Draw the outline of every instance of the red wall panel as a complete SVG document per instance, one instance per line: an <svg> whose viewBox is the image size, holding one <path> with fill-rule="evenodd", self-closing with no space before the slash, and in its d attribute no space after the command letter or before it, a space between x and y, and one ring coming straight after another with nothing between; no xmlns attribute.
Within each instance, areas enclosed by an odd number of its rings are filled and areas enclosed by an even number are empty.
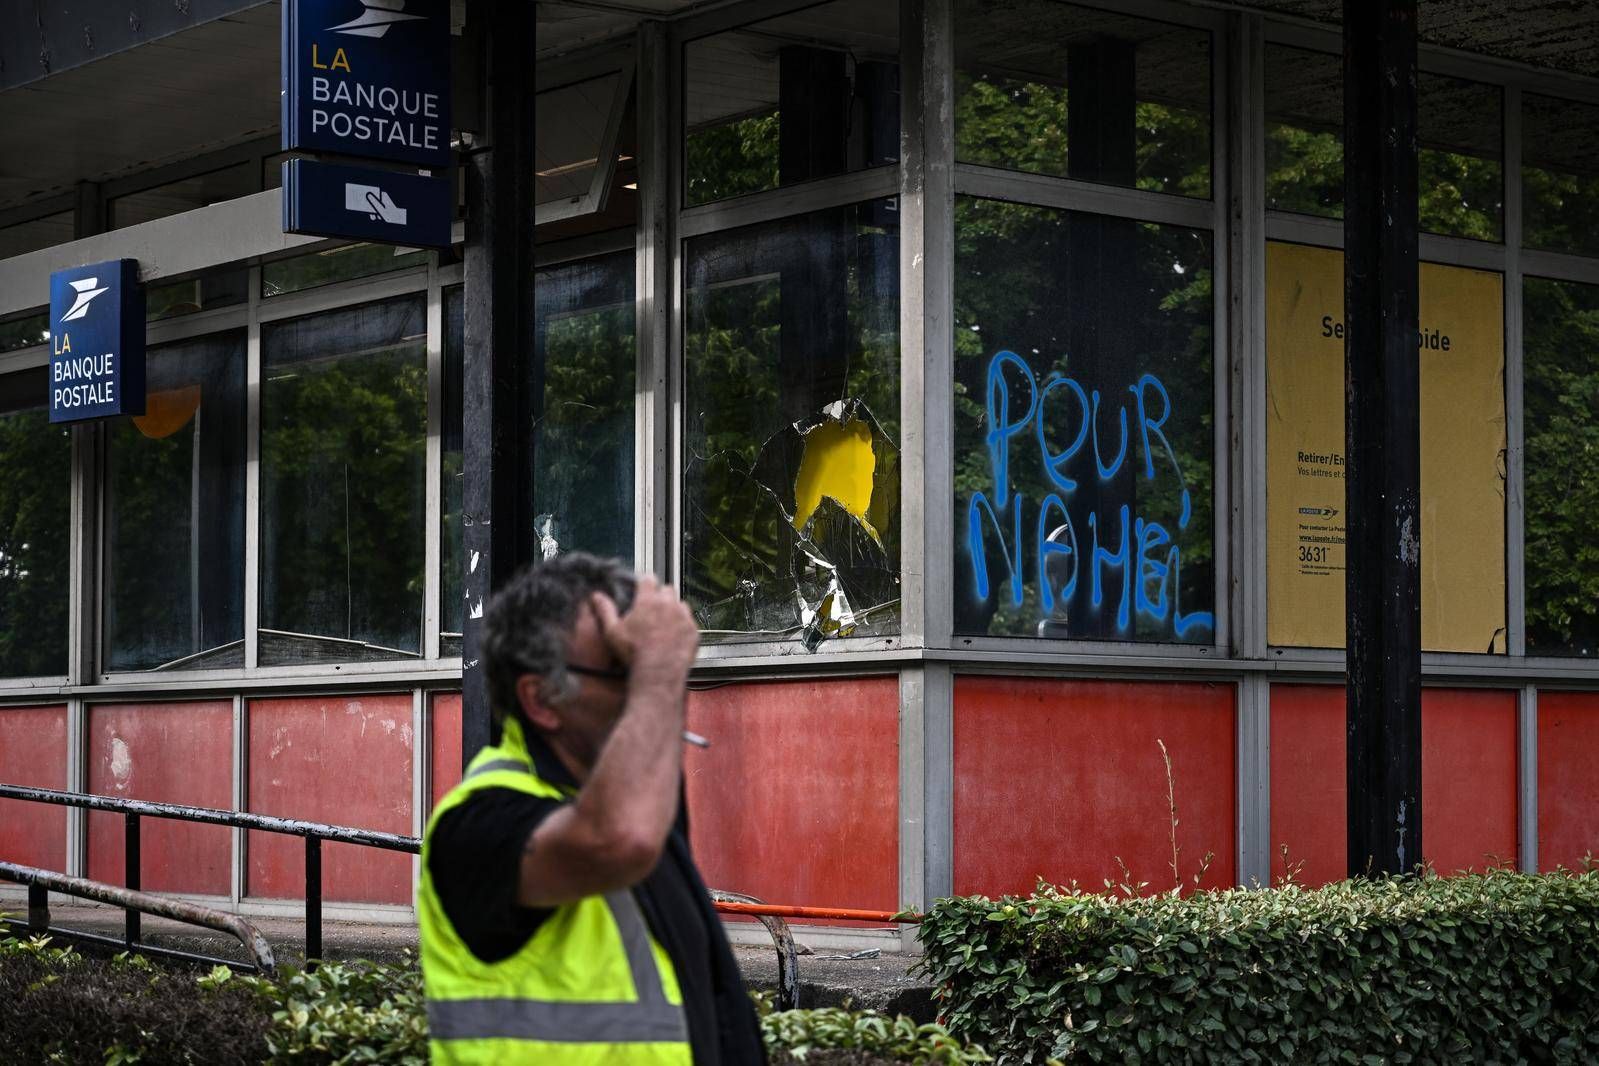
<svg viewBox="0 0 1599 1066"><path fill-rule="evenodd" d="M247 786L249 811L397 833L412 834L412 698L409 693L251 700L248 705L249 767ZM407 904L412 899L412 861L410 855L332 843L323 845L323 894L329 900ZM301 839L252 831L248 836L247 893L257 897L296 898L303 896L304 846Z"/></svg>
<svg viewBox="0 0 1599 1066"><path fill-rule="evenodd" d="M1599 693L1543 691L1538 693L1538 859L1540 868L1548 870L1560 866L1580 870L1587 854L1599 855L1599 760Z"/></svg>
<svg viewBox="0 0 1599 1066"><path fill-rule="evenodd" d="M1173 768L1182 877L1189 884L1206 852L1214 852L1203 885L1228 886L1235 881L1235 792L1234 691L1231 685L1203 683L1113 682L968 676L956 678L954 694L954 889L961 894L1029 893L1039 878L1092 890L1123 880L1118 860L1154 890L1171 888L1171 828L1165 767L1157 740L1164 740Z"/></svg>
<svg viewBox="0 0 1599 1066"><path fill-rule="evenodd" d="M439 693L432 696L429 720L431 756L430 774L431 780L430 813L444 795L460 781L462 774L462 751L461 726L462 694Z"/></svg>
<svg viewBox="0 0 1599 1066"><path fill-rule="evenodd" d="M126 798L228 809L232 807L232 700L166 704L98 705L90 708L88 726L88 790L93 793ZM227 827L198 825L147 817L140 822L142 887L148 890L227 895L231 887L231 831ZM89 813L88 877L114 884L124 884L124 819L115 813Z"/></svg>
<svg viewBox="0 0 1599 1066"><path fill-rule="evenodd" d="M65 706L0 707L0 783L62 790L67 788L67 723ZM22 801L0 800L0 859L62 872L66 867L66 836L67 814L64 807Z"/></svg>
<svg viewBox="0 0 1599 1066"><path fill-rule="evenodd" d="M692 843L700 869L710 887L754 895L773 903L892 910L898 908L898 678L881 678L737 684L690 693L688 727L712 739L709 751L687 746L684 757Z"/></svg>
<svg viewBox="0 0 1599 1066"><path fill-rule="evenodd" d="M1512 691L1427 689L1423 690L1423 812L1427 858L1441 874L1517 862L1517 698ZM1274 879L1284 875L1286 863L1298 868L1297 879L1313 886L1344 878L1347 869L1345 689L1326 685L1273 685L1271 692L1271 847Z"/></svg>

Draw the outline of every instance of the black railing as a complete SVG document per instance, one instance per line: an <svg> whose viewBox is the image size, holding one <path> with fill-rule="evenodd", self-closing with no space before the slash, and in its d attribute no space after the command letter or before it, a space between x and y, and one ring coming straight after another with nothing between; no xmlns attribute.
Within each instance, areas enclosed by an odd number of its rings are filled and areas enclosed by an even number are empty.
<svg viewBox="0 0 1599 1066"><path fill-rule="evenodd" d="M140 888L140 822L147 817L226 826L302 837L305 842L305 956L309 967L322 956L322 876L321 845L326 840L418 855L421 841L414 837L250 813L0 784L0 798L47 803L122 814L125 823L124 887L135 892ZM796 946L782 917L758 915L772 937L777 951L779 968L777 996L778 1009L791 1009L800 1003ZM125 911L124 947L161 954L180 954L164 950L156 952L141 944L140 909L123 903ZM712 890L716 901L760 902L752 897ZM0 864L0 880L6 879L4 864Z"/></svg>
<svg viewBox="0 0 1599 1066"><path fill-rule="evenodd" d="M226 826L303 837L305 844L305 956L310 965L322 955L322 877L321 844L325 840L415 854L420 852L420 841L415 837L257 814L0 784L0 799L15 799L118 813L124 817L124 886L137 892L141 884L140 819L150 817ZM129 950L141 948L140 911L126 907L124 943Z"/></svg>

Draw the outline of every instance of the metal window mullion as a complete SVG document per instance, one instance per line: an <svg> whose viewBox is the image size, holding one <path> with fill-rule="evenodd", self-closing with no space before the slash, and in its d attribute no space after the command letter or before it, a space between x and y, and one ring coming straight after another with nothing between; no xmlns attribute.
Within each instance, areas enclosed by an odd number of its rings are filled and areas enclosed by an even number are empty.
<svg viewBox="0 0 1599 1066"><path fill-rule="evenodd" d="M67 726L67 771L66 790L70 792L84 792L87 786L88 756L88 714L86 700L79 698L68 699L66 706ZM66 825L66 874L84 877L87 867L87 843L88 811L80 807L70 807L67 812Z"/></svg>
<svg viewBox="0 0 1599 1066"><path fill-rule="evenodd" d="M247 741L244 696L236 692L232 698L231 777L231 809L241 812L247 809ZM229 901L236 909L243 897L246 881L246 842L245 829L233 826L230 830L230 880Z"/></svg>
<svg viewBox="0 0 1599 1066"><path fill-rule="evenodd" d="M954 12L952 0L909 1L901 5L902 65L900 199L901 547L903 644L914 647L949 647L953 624L953 429L954 363L952 318L955 269L954 202L956 188L953 108L954 78Z"/></svg>
<svg viewBox="0 0 1599 1066"><path fill-rule="evenodd" d="M1538 719L1538 688L1528 683L1518 693L1518 859L1522 872L1535 873L1539 870Z"/></svg>
<svg viewBox="0 0 1599 1066"><path fill-rule="evenodd" d="M444 315L442 290L437 278L437 253L430 257L426 318L427 410L426 415L424 537L424 600L421 621L421 646L424 659L431 662L438 659L440 654L442 539L442 456Z"/></svg>
<svg viewBox="0 0 1599 1066"><path fill-rule="evenodd" d="M200 311L174 318L149 323L146 328L146 345L151 348L161 345L241 328L248 322L248 305L243 304Z"/></svg>
<svg viewBox="0 0 1599 1066"><path fill-rule="evenodd" d="M411 815L411 835L420 838L425 828L427 813L426 804L431 784L431 733L427 711L428 692L420 687L412 690L413 699L411 721L412 736ZM418 884L421 875L420 854L412 855L412 884Z"/></svg>
<svg viewBox="0 0 1599 1066"><path fill-rule="evenodd" d="M1233 190L1240 179L1231 166L1235 124L1245 116L1235 116L1230 105L1235 58L1231 35L1223 29L1209 33L1211 61L1211 178L1212 326L1211 334L1212 418L1212 469L1214 473L1211 500L1213 559L1212 597L1214 624L1211 644L1224 656L1233 647L1236 622L1230 590L1238 583L1238 572L1233 567L1233 542L1241 533L1232 520L1235 473L1234 427L1237 408L1233 404L1231 324L1234 283L1232 264L1237 251L1229 237Z"/></svg>
<svg viewBox="0 0 1599 1066"><path fill-rule="evenodd" d="M901 180L896 165L884 165L832 177L812 180L684 210L679 219L679 235L686 238L783 219L795 215L889 197L899 193Z"/></svg>
<svg viewBox="0 0 1599 1066"><path fill-rule="evenodd" d="M673 50L666 25L647 21L640 26L636 53L638 57L639 222L635 235L636 381L634 491L634 565L637 570L670 580L671 532L671 382L675 246L673 234L676 145L673 138Z"/></svg>
<svg viewBox="0 0 1599 1066"><path fill-rule="evenodd" d="M1522 257L1523 221L1521 158L1522 150L1521 89L1508 86L1504 93L1504 232L1506 253L1503 280L1504 341L1504 396L1506 423L1506 485L1505 532L1507 653L1512 656L1526 655L1525 510L1526 506Z"/></svg>
<svg viewBox="0 0 1599 1066"><path fill-rule="evenodd" d="M1264 658L1267 654L1266 456L1267 452L1265 319L1264 22L1257 14L1236 14L1230 32L1228 203L1231 214L1226 228L1230 274L1227 377L1232 405L1231 472L1233 488L1231 502L1234 537L1230 558L1231 574L1232 648L1242 658Z"/></svg>
<svg viewBox="0 0 1599 1066"><path fill-rule="evenodd" d="M262 365L262 325L260 319L260 268L257 264L249 269L249 313L247 323L246 364L246 439L244 582L244 665L247 672L259 666L260 549L261 532L260 493L260 460Z"/></svg>
<svg viewBox="0 0 1599 1066"><path fill-rule="evenodd" d="M251 285L251 319L264 323L340 309L360 304L424 292L428 289L432 274L431 268L414 267L372 278L333 283L297 292L265 297L259 296L259 276ZM251 267L253 275L259 275L260 266Z"/></svg>
<svg viewBox="0 0 1599 1066"><path fill-rule="evenodd" d="M67 659L66 668L68 684L79 685L88 683L95 677L97 636L99 623L98 568L101 529L98 484L100 429L98 422L86 422L69 425L69 531Z"/></svg>
<svg viewBox="0 0 1599 1066"><path fill-rule="evenodd" d="M1256 673L1242 677L1236 684L1236 762L1237 784L1236 802L1237 884L1248 887L1268 887L1271 883L1270 799L1270 678L1263 674Z"/></svg>
<svg viewBox="0 0 1599 1066"><path fill-rule="evenodd" d="M656 335L656 342L665 346L665 379L661 386L663 399L655 409L665 422L655 430L657 470L665 470L665 479L657 488L655 503L665 514L653 520L652 530L664 531L653 560L658 570L672 584L681 586L683 567L684 490L683 463L686 418L684 334L687 241L683 233L682 191L685 187L686 85L683 39L677 33L680 23L667 25L665 44L657 42L657 63L665 62L665 73L655 70L648 85L657 92L664 81L666 87L665 122L657 115L655 130L664 134L658 155L665 164L667 179L662 189L667 217L666 247L657 249L657 263L665 275L654 282L657 294L665 281L666 299L664 313L657 311L651 326L665 331Z"/></svg>
<svg viewBox="0 0 1599 1066"><path fill-rule="evenodd" d="M1532 276L1599 286L1599 258L1527 248L1519 250L1520 270L1523 277Z"/></svg>
<svg viewBox="0 0 1599 1066"><path fill-rule="evenodd" d="M956 163L953 168L955 193L1013 202L1207 230L1215 226L1215 199L1200 199L1056 176L1015 171L969 163Z"/></svg>

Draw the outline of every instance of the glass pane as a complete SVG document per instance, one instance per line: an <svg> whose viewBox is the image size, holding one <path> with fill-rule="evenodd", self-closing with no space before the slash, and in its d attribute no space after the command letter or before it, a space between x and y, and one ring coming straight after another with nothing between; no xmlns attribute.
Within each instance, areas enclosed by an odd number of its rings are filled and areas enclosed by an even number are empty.
<svg viewBox="0 0 1599 1066"><path fill-rule="evenodd" d="M464 323L463 289L457 285L444 291L444 342L442 374L441 463L441 507L440 656L457 657L461 655L465 610L463 526L464 477L463 404Z"/></svg>
<svg viewBox="0 0 1599 1066"><path fill-rule="evenodd" d="M39 311L18 316L0 322L0 352L8 352L43 344L49 339L49 320L47 311Z"/></svg>
<svg viewBox="0 0 1599 1066"><path fill-rule="evenodd" d="M248 270L242 268L215 271L195 277L175 281L152 284L146 290L146 321L157 321L220 307L243 304L248 298Z"/></svg>
<svg viewBox="0 0 1599 1066"><path fill-rule="evenodd" d="M113 199L109 202L111 229L118 229L252 194L260 191L258 163L251 160L211 172Z"/></svg>
<svg viewBox="0 0 1599 1066"><path fill-rule="evenodd" d="M1593 457L1599 453L1599 287L1528 278L1524 287L1525 440L1526 508L1525 518L1526 642L1528 655L1599 655L1599 555L1594 552L1591 532L1599 520L1599 479L1593 475Z"/></svg>
<svg viewBox="0 0 1599 1066"><path fill-rule="evenodd" d="M1343 101L1341 57L1268 43L1265 50L1266 207L1270 209L1341 218L1343 209Z"/></svg>
<svg viewBox="0 0 1599 1066"><path fill-rule="evenodd" d="M426 402L426 301L419 295L263 326L260 469L261 558L260 664L413 658L420 650L424 551Z"/></svg>
<svg viewBox="0 0 1599 1066"><path fill-rule="evenodd" d="M1599 256L1599 148L1599 106L1528 94L1523 97L1523 162L1524 243L1531 247Z"/></svg>
<svg viewBox="0 0 1599 1066"><path fill-rule="evenodd" d="M955 321L955 629L957 633L1202 643L1214 642L1212 241L1207 232L987 200L958 198L956 206Z"/></svg>
<svg viewBox="0 0 1599 1066"><path fill-rule="evenodd" d="M622 80L620 73L612 74L537 94L535 101L535 132L536 144L535 205L581 200L591 188L607 128Z"/></svg>
<svg viewBox="0 0 1599 1066"><path fill-rule="evenodd" d="M1501 240L1503 227L1502 94L1497 87L1424 73L1418 79L1418 115L1420 147L1418 170L1420 227L1426 232L1484 240ZM1337 56L1270 44L1265 52L1266 148L1267 209L1342 218L1344 201L1342 60Z"/></svg>
<svg viewBox="0 0 1599 1066"><path fill-rule="evenodd" d="M959 161L1201 198L1211 195L1211 62L1209 33L1045 0L958 0L956 8L956 154Z"/></svg>
<svg viewBox="0 0 1599 1066"><path fill-rule="evenodd" d="M119 418L109 422L105 490L105 670L195 669L243 666L244 504L246 433L245 336L238 331L151 349L146 356L147 396L144 416Z"/></svg>
<svg viewBox="0 0 1599 1066"><path fill-rule="evenodd" d="M766 639L793 635L813 647L828 636L898 632L899 595L899 457L898 219L896 201L885 200L819 212L696 239L686 245L683 589L709 640Z"/></svg>
<svg viewBox="0 0 1599 1066"><path fill-rule="evenodd" d="M685 198L690 206L898 161L899 127L898 10L894 0L841 0L690 42L685 49L687 125Z"/></svg>
<svg viewBox="0 0 1599 1066"><path fill-rule="evenodd" d="M277 260L261 264L262 296L270 297L342 281L347 281L393 271L426 265L428 256L425 251L372 244L351 244L326 249L296 258Z"/></svg>
<svg viewBox="0 0 1599 1066"><path fill-rule="evenodd" d="M627 253L545 269L536 274L535 426L533 439L535 532L543 558L574 549L631 561L633 556L635 392L636 362L633 254Z"/></svg>
<svg viewBox="0 0 1599 1066"><path fill-rule="evenodd" d="M0 259L7 258L74 240L74 213L67 211L0 228Z"/></svg>
<svg viewBox="0 0 1599 1066"><path fill-rule="evenodd" d="M57 676L67 672L71 464L71 437L68 427L50 425L47 410L48 371L43 367L0 377L0 677Z"/></svg>

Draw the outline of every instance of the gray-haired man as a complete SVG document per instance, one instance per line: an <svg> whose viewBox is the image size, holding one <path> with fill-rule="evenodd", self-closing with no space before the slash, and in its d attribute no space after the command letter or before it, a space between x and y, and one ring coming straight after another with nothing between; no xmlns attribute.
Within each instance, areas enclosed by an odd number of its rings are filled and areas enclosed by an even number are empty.
<svg viewBox="0 0 1599 1066"><path fill-rule="evenodd" d="M482 655L502 740L477 755L460 785L440 802L426 833L418 907L434 1060L472 1062L745 1064L765 1061L757 1023L723 931L690 854L681 797L683 720L687 676L699 641L695 620L673 590L615 563L574 552L522 572L494 597L485 616Z"/></svg>

